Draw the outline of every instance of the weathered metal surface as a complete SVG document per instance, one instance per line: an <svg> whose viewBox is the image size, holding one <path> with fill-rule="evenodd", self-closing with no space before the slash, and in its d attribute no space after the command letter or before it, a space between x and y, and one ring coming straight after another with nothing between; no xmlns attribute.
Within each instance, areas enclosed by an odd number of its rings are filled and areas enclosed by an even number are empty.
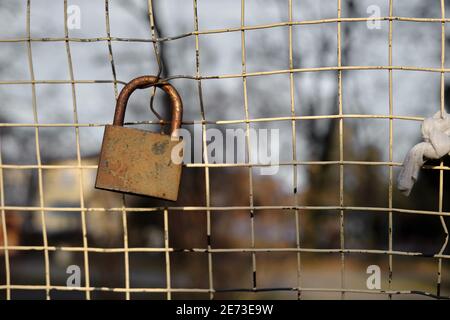
<svg viewBox="0 0 450 320"><path fill-rule="evenodd" d="M156 197L173 201L177 200L182 164L175 164L172 160L172 149L181 142L178 138L176 129L180 127L182 115L182 102L176 90L169 83L157 84L157 78L152 76L145 76L134 79L124 87L118 98L114 119L114 125L106 125L97 173L96 188ZM155 84L162 88L170 97L173 115L172 114L171 136L168 135L123 127L126 105L129 97L136 88L145 88Z"/></svg>
<svg viewBox="0 0 450 320"><path fill-rule="evenodd" d="M162 83L158 83L158 78L154 76L141 76L130 81L121 91L117 100L113 123L114 125L123 126L126 108L128 100L132 92L136 89L141 89L156 86L164 90L168 94L172 108L171 131L171 135L176 135L176 129L180 128L181 124L183 110L182 101L178 93L174 87L168 83L164 82Z"/></svg>
<svg viewBox="0 0 450 320"><path fill-rule="evenodd" d="M180 142L172 141L170 136L141 130L108 125L105 129L104 141L103 142L96 183L96 188L132 193L142 195L147 195L170 200L177 200L181 169L181 164L174 164L171 160L171 154L173 147Z"/></svg>

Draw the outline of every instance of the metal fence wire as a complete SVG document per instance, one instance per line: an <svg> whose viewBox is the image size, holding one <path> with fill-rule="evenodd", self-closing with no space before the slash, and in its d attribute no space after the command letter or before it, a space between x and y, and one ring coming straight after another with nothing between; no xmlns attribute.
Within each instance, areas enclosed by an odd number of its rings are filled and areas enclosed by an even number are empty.
<svg viewBox="0 0 450 320"><path fill-rule="evenodd" d="M424 118L395 115L393 99L393 72L402 70L440 74L440 110L445 111L445 74L450 71L444 64L445 60L446 23L450 22L445 16L445 0L440 1L442 16L438 18L418 18L394 16L393 0L389 0L389 16L342 18L342 0L337 0L336 18L295 21L293 17L293 0L286 0L285 9L288 13L289 21L270 24L246 25L246 0L241 0L240 26L232 28L200 30L198 9L202 1L193 0L193 28L191 32L171 37L159 37L156 30L152 0L148 0L149 38L142 39L112 37L110 27L109 0L104 1L105 37L89 38L71 38L67 22L68 1L64 0L64 38L32 38L30 22L32 16L31 3L40 1L26 0L26 37L0 40L0 45L7 43L25 43L27 49L29 80L0 80L0 86L23 85L25 90L31 88L33 123L21 123L1 122L0 128L25 127L34 129L36 164L4 164L0 153L0 199L3 242L0 248L4 257L4 283L0 283L0 290L6 299L13 299L15 291L45 291L45 298L50 299L55 292L80 292L87 299L92 299L99 292L121 293L127 300L142 292L159 294L170 300L177 294L198 294L213 299L220 293L245 293L255 297L262 292L293 292L300 300L305 293L335 293L343 298L351 294L370 294L386 298L398 296L445 298L441 291L442 278L450 276L444 265L450 256L444 252L448 242L448 231L444 220L450 213L443 210L444 192L444 172L450 169L442 160L440 165L425 165L423 170L437 170L439 174L438 196L439 210L433 211L398 208L392 204L395 185L394 168L403 165L393 160L393 134L394 120L420 122ZM84 163L80 146L80 129L87 127L104 127L103 123L80 123L77 107L77 86L81 84L93 86L97 83L112 84L116 96L128 79L118 79L112 43L121 42L142 42L153 43L155 60L161 65L160 44L180 41L184 38L195 38L195 75L167 75L166 81L183 78L196 83L201 119L203 155L202 163L184 163L185 168L198 168L204 172L204 189L197 191L205 201L202 206L180 206L128 207L123 195L121 205L110 207L91 207L86 203L83 179L88 172L96 173L97 165ZM247 155L251 144L249 131L253 123L270 122L290 122L292 135L292 160L280 163L281 166L292 167L292 202L275 205L258 205L254 200L253 168L261 165L249 161L245 163L225 164L212 163L208 160L206 132L208 125L220 125L241 124L245 126ZM437 68L393 65L393 24L403 22L441 24L441 67ZM343 74L355 70L384 70L388 76L389 114L344 114L342 98ZM388 65L367 66L363 65L348 66L342 64L342 24L370 21L386 21L389 27L386 42ZM349 161L344 158L344 119L383 119L389 123L389 161ZM294 76L299 73L321 73L330 71L337 73L338 114L306 116L295 114ZM337 66L294 68L293 49L293 28L302 25L336 25L337 49ZM246 35L250 30L270 29L283 28L288 29L289 69L255 72L247 72ZM420 252L394 250L393 235L395 230L394 219L395 214L433 216L440 221L445 240L439 252L430 254ZM279 74L289 75L291 116L250 118L247 92L249 77L267 77ZM386 205L378 207L348 206L344 194L344 169L350 166L378 166L388 169L388 188ZM335 119L338 123L338 161L301 161L297 159L298 120L316 121L321 119ZM202 75L200 59L202 55L199 39L205 35L240 34L242 72L234 74ZM339 203L335 205L312 205L301 201L297 195L298 179L298 166L335 166L339 171ZM205 103L202 94L202 85L208 81L220 81L231 78L242 79L244 118L235 120L208 120L205 111L214 107ZM346 247L346 212L364 211L374 215L386 213L388 220L387 249L350 249ZM74 75L71 45L75 42L106 42L111 68L112 80L77 80ZM257 247L255 240L255 223L261 210L293 213L295 218L295 247ZM329 210L339 213L339 248L328 249L303 246L301 242L302 214L306 210L313 212ZM212 206L210 172L223 167L244 169L248 178L247 206ZM385 256L388 260L387 284L385 289L366 289L351 287L346 278L347 258L352 255ZM39 123L36 87L43 84L54 86L66 84L71 86L73 123ZM237 210L247 211L250 222L250 246L242 248L219 248L212 244L212 222L216 214L226 214ZM436 267L434 292L413 288L393 288L392 283L395 273L393 259L398 256L432 260ZM172 246L169 237L171 213L203 212L206 216L206 232L207 246L199 248L177 248ZM33 46L35 42L64 42L66 51L70 78L66 80L42 80L35 77ZM257 283L258 255L281 253L293 253L296 258L296 286L261 286ZM44 127L73 128L76 136L76 162L46 164L42 162L40 131ZM251 256L251 286L219 288L215 285L214 265L217 256L231 253L245 253ZM79 205L71 206L47 206L44 184L45 171L76 169L78 180ZM120 212L123 231L123 247L92 247L89 242L87 216L99 212L114 214ZM201 254L207 259L207 287L174 287L173 255L180 252ZM6 170L31 170L37 174L37 205L13 206L5 203L6 184L4 180ZM165 286L133 287L131 280L130 255L137 253L157 253L163 255ZM159 247L130 247L128 222L130 215L149 215L162 212L163 245ZM339 256L339 285L317 287L309 286L302 265L311 253ZM50 245L48 238L48 215L55 212L70 215L80 213L82 246ZM42 229L42 245L9 244L11 230L7 215L12 212L38 213ZM26 254L30 252L41 252L44 256L45 284L18 284L13 281L14 266L11 262L12 254ZM118 254L123 256L124 277L122 286L96 286L92 284L93 255ZM83 281L78 287L54 283L51 256L56 252L81 254L82 258ZM158 125L160 121L146 121ZM192 125L188 120L183 125Z"/></svg>

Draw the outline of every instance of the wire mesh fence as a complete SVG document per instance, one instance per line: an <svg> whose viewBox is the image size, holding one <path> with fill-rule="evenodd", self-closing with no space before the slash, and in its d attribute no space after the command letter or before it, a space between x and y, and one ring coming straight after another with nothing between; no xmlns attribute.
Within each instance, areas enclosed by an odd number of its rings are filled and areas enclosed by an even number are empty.
<svg viewBox="0 0 450 320"><path fill-rule="evenodd" d="M396 115L393 99L394 90L393 71L412 71L440 74L440 111L445 111L445 76L450 70L445 65L446 23L450 22L445 16L445 0L440 0L441 18L418 18L395 16L394 1L389 0L389 15L377 17L342 17L343 1L337 0L336 18L296 21L293 14L295 7L295 0L286 0L283 5L288 17L287 21L272 24L250 25L246 24L246 0L240 2L240 26L230 28L200 29L198 11L203 1L192 0L192 31L175 36L160 37L155 26L155 14L152 0L148 0L146 13L150 27L147 38L114 37L111 32L109 0L104 1L105 28L103 37L83 38L71 37L68 25L68 1L64 0L64 37L44 38L33 37L31 32L32 4L40 5L38 1L26 0L26 37L0 39L0 45L7 43L21 43L26 44L29 78L25 80L0 80L0 86L16 85L23 86L23 90L31 90L33 123L1 122L0 128L33 128L36 164L3 163L0 153L0 199L2 232L3 238L1 247L4 257L4 283L0 283L5 299L13 299L15 291L43 291L47 300L56 292L81 292L87 300L98 292L120 293L128 300L141 293L161 294L164 298L171 299L177 294L202 294L204 298L213 299L221 293L249 293L251 298L262 292L293 292L299 300L308 292L337 293L343 298L351 294L372 294L389 298L397 296L425 296L437 298L449 298L450 294L442 295L442 279L449 276L444 264L450 257L445 251L448 243L448 230L444 220L450 213L444 210L444 175L450 168L441 161L439 165L427 164L422 169L439 171L438 192L438 210L421 210L396 207L393 202L395 183L394 169L403 164L394 161L393 152L394 144L393 133L395 121L421 122L424 117ZM112 206L93 206L86 198L86 188L93 188L87 175L95 174L97 165L82 158L80 128L103 127L106 123L84 123L79 121L77 91L80 85L93 86L100 83L112 85L116 98L121 88L129 79L118 79L113 44L118 42L133 43L151 43L154 49L152 59L157 62L161 81L181 79L194 82L198 105L188 108L197 108L201 118L197 121L183 120L183 126L200 125L202 134L202 162L186 163L183 167L201 171L204 181L196 192L202 200L202 204L190 203L179 205L129 206L124 195ZM281 161L278 165L292 169L291 174L290 196L279 203L265 206L255 202L254 168L271 165L251 162L251 127L257 123L290 123L291 161ZM404 22L441 24L441 51L439 68L395 65L393 51L394 24ZM371 21L386 21L388 25L386 48L388 59L386 65L344 65L342 57L342 23L365 23ZM389 114L345 113L343 103L343 76L358 70L380 70L388 75ZM389 138L388 161L347 160L344 155L346 119L377 119L388 122ZM295 67L293 54L295 40L293 29L297 26L326 24L336 26L337 48L337 65L326 67ZM300 115L295 111L302 94L296 99L294 78L296 74L335 72L337 85L337 114L313 115ZM289 51L287 57L289 69L247 72L246 34L254 30L271 30L280 28L287 29ZM431 216L439 219L444 241L438 251L433 253L399 250L394 249L395 215ZM248 96L248 79L255 77L268 77L282 74L289 76L290 116L251 117ZM383 206L356 206L347 204L345 195L346 167L378 167L387 168L388 190ZM298 158L298 127L302 121L317 121L326 119L337 121L338 160L302 160ZM241 69L240 73L207 75L202 74L202 54L201 37L214 34L240 34ZM202 86L207 82L237 79L242 82L240 90L243 95L243 119L213 120L207 118L208 109L215 106L204 102ZM338 204L332 205L304 203L299 195L299 167L336 167L338 171ZM346 216L349 212L362 212L387 217L386 249L350 248L346 244ZM211 126L243 125L245 130L246 150L246 163L217 163L210 161L207 149L208 143L206 131ZM111 75L111 79L75 79L71 44L101 42L107 44ZM339 248L306 247L302 242L302 213L307 212L337 212L339 219ZM72 123L43 123L39 121L36 87L43 85L55 86L69 84L72 97ZM385 289L364 289L350 285L346 275L347 260L355 255L387 257L387 281ZM435 268L434 292L392 285L395 274L394 257L430 258ZM40 42L64 42L70 78L66 80L36 79L32 45ZM277 215L292 214L295 233L293 246L270 247L258 245L255 224L261 211L270 212ZM248 183L244 205L214 205L211 200L213 194L211 177L216 169L241 168ZM230 214L236 211L245 212L249 225L249 246L229 248L215 246L211 240L214 236L213 225L217 215ZM44 163L41 156L42 144L40 137L41 130L46 128L68 128L75 131L76 158L66 163ZM160 44L176 42L185 38L195 38L195 74L183 75L163 74ZM266 286L259 285L258 275L267 271L258 269L258 261L262 255L275 255L281 253L295 255L295 269L288 269L295 277L295 285L285 286L276 283ZM251 265L251 286L218 287L215 281L215 264L225 263L218 255L242 254L248 255L246 262ZM4 180L6 170L17 171L30 171L37 176L37 200L35 204L21 205L6 205L5 193L8 186ZM45 202L51 191L44 187L47 173L59 170L72 170L76 175L78 199L69 206L50 206ZM128 222L131 215L162 215L161 231L164 239L159 247L129 246L130 231ZM204 229L183 231L201 234L206 241L205 247L174 246L170 236L171 220L178 213L205 214ZM122 246L93 246L90 242L88 218L97 213L120 216ZM317 287L309 285L303 267L310 254L338 256L339 282L329 286ZM205 258L205 287L184 287L173 285L179 269L173 269L174 255L179 253L198 254ZM48 216L54 213L71 216L79 214L81 233L80 245L51 244L48 239ZM133 273L130 260L134 254L157 254L164 267L162 275L164 286L133 286ZM11 212L37 213L41 229L42 245L28 245L11 243L12 228L7 219ZM43 283L13 283L14 267L10 260L13 253L25 254L30 252L41 252L44 258ZM54 254L67 252L81 255L84 282L77 286L68 286L52 280L55 272L51 261ZM123 271L122 286L100 286L92 284L92 269L97 260L94 255L121 255L116 263ZM156 126L168 122L162 119L154 121L135 121L127 125L151 124Z"/></svg>

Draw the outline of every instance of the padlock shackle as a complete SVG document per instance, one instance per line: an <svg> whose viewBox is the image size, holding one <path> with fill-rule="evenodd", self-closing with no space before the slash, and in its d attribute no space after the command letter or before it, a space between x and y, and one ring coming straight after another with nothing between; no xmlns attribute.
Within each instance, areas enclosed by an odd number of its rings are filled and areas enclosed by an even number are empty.
<svg viewBox="0 0 450 320"><path fill-rule="evenodd" d="M130 95L137 89L144 89L152 86L156 86L164 90L169 96L171 103L172 109L171 132L171 137L177 137L177 130L181 125L183 108L180 96L174 87L170 84L166 82L161 83L157 77L148 75L146 76L141 76L134 79L127 83L120 93L117 100L113 123L113 125L119 126L123 126L126 108Z"/></svg>

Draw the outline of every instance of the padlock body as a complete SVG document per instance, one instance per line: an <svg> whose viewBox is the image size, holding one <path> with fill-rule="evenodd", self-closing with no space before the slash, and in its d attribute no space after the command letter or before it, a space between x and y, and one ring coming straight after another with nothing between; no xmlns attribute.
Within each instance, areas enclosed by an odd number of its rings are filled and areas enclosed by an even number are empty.
<svg viewBox="0 0 450 320"><path fill-rule="evenodd" d="M112 125L106 125L99 162L96 183L96 188L155 197L174 201L177 200L182 166L172 161L172 149L183 141L173 140L170 136L158 133Z"/></svg>

